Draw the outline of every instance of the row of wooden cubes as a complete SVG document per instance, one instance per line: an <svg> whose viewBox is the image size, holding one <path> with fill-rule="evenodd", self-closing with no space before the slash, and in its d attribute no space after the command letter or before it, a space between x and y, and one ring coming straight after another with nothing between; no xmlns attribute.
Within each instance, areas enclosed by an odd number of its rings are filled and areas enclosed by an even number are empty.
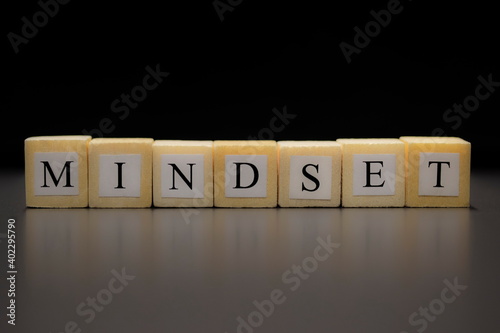
<svg viewBox="0 0 500 333"><path fill-rule="evenodd" d="M47 136L27 138L25 144L26 205L30 207L99 207L103 208L160 207L299 207L451 207L468 207L470 194L470 143L459 138L443 137L402 137L398 139L339 139L335 141L205 141L155 140L148 138L101 138L93 139L89 136Z"/></svg>

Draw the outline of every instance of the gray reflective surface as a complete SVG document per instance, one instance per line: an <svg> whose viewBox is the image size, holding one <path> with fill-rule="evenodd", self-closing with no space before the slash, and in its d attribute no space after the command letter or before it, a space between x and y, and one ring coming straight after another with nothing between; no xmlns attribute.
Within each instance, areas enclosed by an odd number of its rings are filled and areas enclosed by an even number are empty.
<svg viewBox="0 0 500 333"><path fill-rule="evenodd" d="M3 302L1 327L20 332L62 332L66 331L99 332L422 332L454 332L495 331L499 328L500 294L499 243L500 231L500 174L477 173L473 175L472 209L122 209L24 209L23 175L4 174L2 178L2 233L8 218L16 218L18 275L16 300L18 304L16 327L7 327ZM2 262L5 257L6 240L2 238ZM2 300L6 292L6 284L1 281Z"/></svg>

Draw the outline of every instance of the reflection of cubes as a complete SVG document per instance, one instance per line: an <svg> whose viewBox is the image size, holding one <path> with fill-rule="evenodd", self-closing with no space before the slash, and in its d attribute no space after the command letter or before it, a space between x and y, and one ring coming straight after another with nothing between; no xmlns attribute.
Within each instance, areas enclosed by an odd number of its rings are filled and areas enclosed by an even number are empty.
<svg viewBox="0 0 500 333"><path fill-rule="evenodd" d="M338 207L340 203L341 165L342 153L340 144L334 141L279 141L278 145L279 167L279 179L278 202L281 207Z"/></svg>
<svg viewBox="0 0 500 333"><path fill-rule="evenodd" d="M277 204L277 147L275 141L214 141L214 202L216 207L275 207Z"/></svg>
<svg viewBox="0 0 500 333"><path fill-rule="evenodd" d="M25 140L25 151L26 205L32 207L88 207L87 156L87 146L92 137L88 136L42 136L40 137L32 137Z"/></svg>
<svg viewBox="0 0 500 333"><path fill-rule="evenodd" d="M153 139L143 138L98 138L91 141L89 145L89 207L126 207L133 208L150 207L152 202L152 149Z"/></svg>
<svg viewBox="0 0 500 333"><path fill-rule="evenodd" d="M192 141L170 140L156 140L153 144L153 188L154 206L161 207L213 207L213 141Z"/></svg>
<svg viewBox="0 0 500 333"><path fill-rule="evenodd" d="M410 207L468 207L470 203L470 161L471 147L470 143L462 139L453 137L401 137L400 139L405 143L406 151L406 205Z"/></svg>
<svg viewBox="0 0 500 333"><path fill-rule="evenodd" d="M336 141L342 144L343 157L342 186L342 205L345 207L403 207L405 202L405 176L404 163L405 159L404 150L404 143L397 139L340 139Z"/></svg>

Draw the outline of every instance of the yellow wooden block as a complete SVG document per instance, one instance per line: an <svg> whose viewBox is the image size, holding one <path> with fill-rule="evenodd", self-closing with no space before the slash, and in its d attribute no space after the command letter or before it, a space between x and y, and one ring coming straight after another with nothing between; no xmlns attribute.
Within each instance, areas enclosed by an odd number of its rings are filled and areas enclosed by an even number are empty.
<svg viewBox="0 0 500 333"><path fill-rule="evenodd" d="M141 208L150 207L152 203L152 145L154 140L149 138L99 138L91 140L89 147L89 207L112 208L124 207L131 208Z"/></svg>
<svg viewBox="0 0 500 333"><path fill-rule="evenodd" d="M341 168L342 154L341 145L334 141L278 141L279 173L278 204L282 207L338 207L340 204L341 190Z"/></svg>
<svg viewBox="0 0 500 333"><path fill-rule="evenodd" d="M214 141L214 203L216 207L275 207L277 204L277 148L276 141L267 140L259 141L250 141Z"/></svg>
<svg viewBox="0 0 500 333"><path fill-rule="evenodd" d="M157 207L213 207L213 141L194 141L172 140L156 140L153 144L153 204Z"/></svg>
<svg viewBox="0 0 500 333"><path fill-rule="evenodd" d="M347 207L403 207L405 203L405 146L403 142L397 139L339 139L336 141L342 144L343 158L342 181L342 206Z"/></svg>
<svg viewBox="0 0 500 333"><path fill-rule="evenodd" d="M470 207L470 170L471 144L463 139L452 137L400 137L405 144L406 162L406 206L411 207Z"/></svg>
<svg viewBox="0 0 500 333"><path fill-rule="evenodd" d="M41 136L26 138L25 143L25 169L26 205L30 207L88 207L88 183L87 176L88 172L87 155L87 147L91 138L90 136Z"/></svg>

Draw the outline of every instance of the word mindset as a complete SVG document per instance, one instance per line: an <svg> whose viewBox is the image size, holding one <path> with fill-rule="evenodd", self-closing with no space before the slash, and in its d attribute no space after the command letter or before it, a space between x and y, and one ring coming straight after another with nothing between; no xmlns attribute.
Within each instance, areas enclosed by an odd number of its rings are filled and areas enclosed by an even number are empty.
<svg viewBox="0 0 500 333"><path fill-rule="evenodd" d="M154 140L150 138L94 138L87 136L48 136L27 138L25 144L26 206L31 207L90 207L111 208L182 207L358 207L468 207L470 203L470 142L454 137L402 137L398 139L339 139L335 141L274 141L270 140L218 141Z"/></svg>

